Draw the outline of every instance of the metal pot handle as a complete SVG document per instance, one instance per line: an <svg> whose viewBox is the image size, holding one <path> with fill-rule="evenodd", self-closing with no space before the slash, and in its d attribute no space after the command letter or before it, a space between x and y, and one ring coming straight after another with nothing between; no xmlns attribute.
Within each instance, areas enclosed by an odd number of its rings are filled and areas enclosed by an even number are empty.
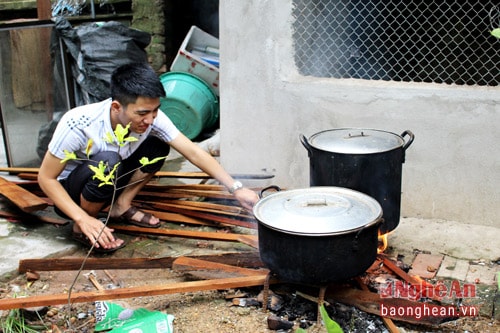
<svg viewBox="0 0 500 333"><path fill-rule="evenodd" d="M312 147L309 143L306 137L302 134L301 135L300 133L299 138L303 146L307 149L308 153L308 157L310 158L312 156L313 152Z"/></svg>
<svg viewBox="0 0 500 333"><path fill-rule="evenodd" d="M403 150L406 150L411 144L414 140L414 134L409 130L405 130L400 136L404 138L405 135L409 135L410 138L409 139L403 146Z"/></svg>
<svg viewBox="0 0 500 333"><path fill-rule="evenodd" d="M259 198L263 198L264 197L264 193L269 190L274 189L274 190L279 192L280 190L281 192L281 188L279 186L275 185L271 185L269 186L268 186L262 189L259 193Z"/></svg>

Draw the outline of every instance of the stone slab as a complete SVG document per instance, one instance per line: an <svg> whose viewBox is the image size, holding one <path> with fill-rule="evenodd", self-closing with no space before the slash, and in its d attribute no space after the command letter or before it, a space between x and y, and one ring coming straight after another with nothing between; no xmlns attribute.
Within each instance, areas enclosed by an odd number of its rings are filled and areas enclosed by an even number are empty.
<svg viewBox="0 0 500 333"><path fill-rule="evenodd" d="M461 281L465 281L469 268L469 262L466 260L457 259L449 256L445 256L438 271L436 276L440 278L450 279L455 280Z"/></svg>
<svg viewBox="0 0 500 333"><path fill-rule="evenodd" d="M496 276L499 269L499 265L495 265L492 267L487 266L489 265L485 265L475 264L476 265L470 264L468 272L465 281L469 283L479 283L489 285L496 285Z"/></svg>

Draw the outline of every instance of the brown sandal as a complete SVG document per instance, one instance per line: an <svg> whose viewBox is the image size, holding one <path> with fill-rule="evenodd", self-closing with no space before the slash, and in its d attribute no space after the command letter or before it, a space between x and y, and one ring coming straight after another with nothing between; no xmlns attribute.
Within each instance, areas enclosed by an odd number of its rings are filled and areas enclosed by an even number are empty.
<svg viewBox="0 0 500 333"><path fill-rule="evenodd" d="M131 224L142 227L149 228L156 228L160 227L161 222L160 222L156 224L150 224L149 222L153 216L152 214L140 211L143 215L143 216L140 221L133 220L132 218L138 211L139 213L139 209L134 206L132 206L118 218L118 221Z"/></svg>

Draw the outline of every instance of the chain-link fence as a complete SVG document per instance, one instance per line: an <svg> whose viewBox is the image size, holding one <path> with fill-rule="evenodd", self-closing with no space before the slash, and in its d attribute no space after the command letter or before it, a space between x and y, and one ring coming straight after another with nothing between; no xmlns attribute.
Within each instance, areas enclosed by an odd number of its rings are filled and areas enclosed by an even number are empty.
<svg viewBox="0 0 500 333"><path fill-rule="evenodd" d="M498 14L497 0L481 1L450 0L438 1L356 0L293 0L295 62L301 74L319 77L345 78L413 82L427 82L466 85L495 86L500 84L500 40L490 35L490 31L495 27L499 27Z"/></svg>

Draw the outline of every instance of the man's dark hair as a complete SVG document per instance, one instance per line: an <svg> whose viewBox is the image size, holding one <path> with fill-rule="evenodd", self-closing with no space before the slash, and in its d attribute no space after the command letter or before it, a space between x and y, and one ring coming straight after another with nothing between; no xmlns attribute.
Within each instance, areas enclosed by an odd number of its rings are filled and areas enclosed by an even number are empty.
<svg viewBox="0 0 500 333"><path fill-rule="evenodd" d="M166 96L163 86L157 75L148 63L128 63L130 64L123 65L114 70L111 77L111 96L113 100L117 100L121 104L126 107L127 105L136 101L138 97L158 98Z"/></svg>

